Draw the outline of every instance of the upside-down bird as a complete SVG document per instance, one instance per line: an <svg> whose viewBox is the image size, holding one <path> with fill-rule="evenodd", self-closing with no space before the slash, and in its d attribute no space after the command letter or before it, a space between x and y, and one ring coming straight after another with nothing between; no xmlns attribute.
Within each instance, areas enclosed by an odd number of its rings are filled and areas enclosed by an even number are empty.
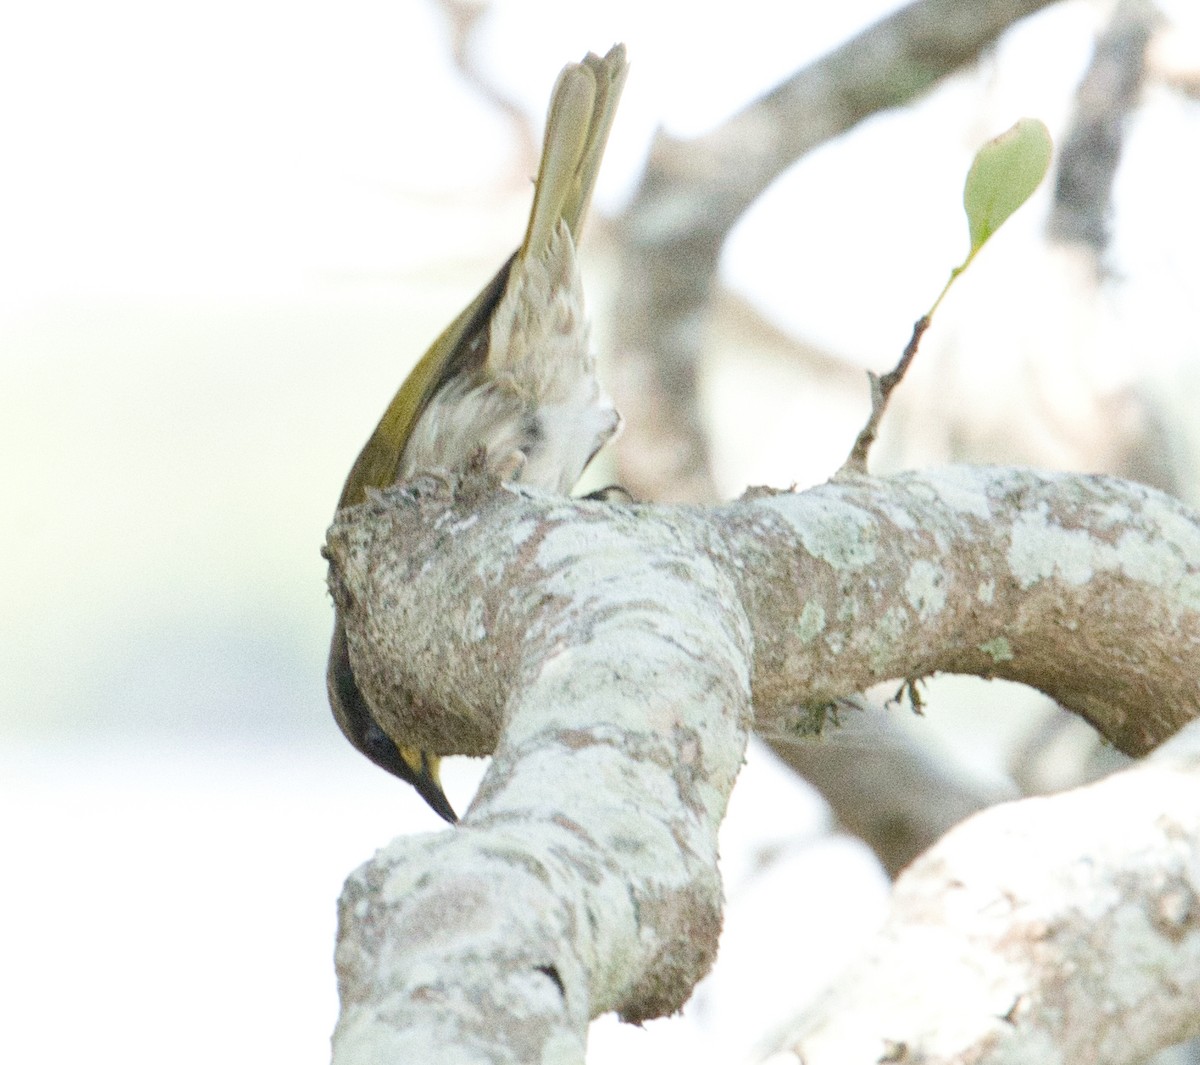
<svg viewBox="0 0 1200 1065"><path fill-rule="evenodd" d="M401 386L354 463L341 494L338 510L364 502L368 488L383 488L423 471L460 471L482 451L487 468L503 479L569 493L595 452L616 433L620 419L596 380L575 250L627 70L624 47L617 44L602 58L592 54L562 70L553 92L528 227L520 247L432 345ZM336 721L349 741L372 762L411 784L438 814L451 823L458 820L439 782L440 757L385 731L357 682L341 617L335 621L327 675L328 694Z"/></svg>

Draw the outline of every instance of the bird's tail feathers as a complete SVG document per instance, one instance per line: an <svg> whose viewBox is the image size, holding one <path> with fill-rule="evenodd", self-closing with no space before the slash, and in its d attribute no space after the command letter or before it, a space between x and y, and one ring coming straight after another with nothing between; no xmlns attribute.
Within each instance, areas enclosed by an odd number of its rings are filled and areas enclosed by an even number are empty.
<svg viewBox="0 0 1200 1065"><path fill-rule="evenodd" d="M617 44L602 58L590 52L581 62L568 65L561 73L555 86L547 118L542 155L528 229L519 256L544 254L561 220L565 221L577 245L628 68L623 44Z"/></svg>

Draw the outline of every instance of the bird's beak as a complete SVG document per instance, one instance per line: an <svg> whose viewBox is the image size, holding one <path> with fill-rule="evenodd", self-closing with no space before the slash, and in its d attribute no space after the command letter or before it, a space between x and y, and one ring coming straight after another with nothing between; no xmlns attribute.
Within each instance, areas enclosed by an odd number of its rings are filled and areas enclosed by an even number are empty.
<svg viewBox="0 0 1200 1065"><path fill-rule="evenodd" d="M412 785L418 793L437 814L451 824L456 824L458 819L441 786L439 773L440 759L425 752L407 748L400 748L401 755L413 771Z"/></svg>

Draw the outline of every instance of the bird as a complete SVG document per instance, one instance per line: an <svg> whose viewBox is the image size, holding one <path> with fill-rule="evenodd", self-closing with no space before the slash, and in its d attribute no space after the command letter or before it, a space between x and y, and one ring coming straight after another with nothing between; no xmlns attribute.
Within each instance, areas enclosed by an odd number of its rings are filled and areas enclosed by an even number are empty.
<svg viewBox="0 0 1200 1065"><path fill-rule="evenodd" d="M593 53L563 68L552 92L529 220L523 242L495 275L434 342L401 385L353 465L337 502L338 511L365 502L369 489L381 489L424 472L454 472L483 456L485 467L501 479L568 494L593 456L620 428L620 418L595 376L576 250L628 68L624 45L616 44L603 58ZM357 683L342 617L336 615L327 671L327 690L334 717L348 741L375 764L411 785L435 812L452 825L458 817L441 787L438 756L386 731Z"/></svg>

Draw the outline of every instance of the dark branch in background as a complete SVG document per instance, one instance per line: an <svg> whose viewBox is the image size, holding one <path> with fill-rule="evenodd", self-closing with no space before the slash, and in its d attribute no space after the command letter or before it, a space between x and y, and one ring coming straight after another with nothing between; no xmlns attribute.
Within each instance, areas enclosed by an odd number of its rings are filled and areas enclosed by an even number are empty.
<svg viewBox="0 0 1200 1065"><path fill-rule="evenodd" d="M1157 16L1148 0L1121 0L1105 30L1098 37L1091 63L1077 91L1075 109L1070 126L1059 147L1059 165L1052 212L1047 225L1047 234L1053 241L1089 246L1100 262L1108 245L1113 184L1120 161L1126 124L1139 99L1145 75L1147 50Z"/></svg>
<svg viewBox="0 0 1200 1065"><path fill-rule="evenodd" d="M723 242L742 214L780 174L805 154L881 110L911 102L945 76L973 62L1014 22L1049 5L1052 0L921 0L880 21L748 106L712 133L684 142L660 132L653 146L640 189L619 223L621 285L614 302L621 312L614 324L613 392L628 426L618 450L618 480L640 498L700 502L715 499L706 435L698 408L697 371L710 292Z"/></svg>
<svg viewBox="0 0 1200 1065"><path fill-rule="evenodd" d="M838 727L825 729L819 741L774 739L769 743L774 753L830 801L842 826L869 846L889 875L893 878L959 821L1000 801L1017 797L1017 789L983 784L958 771L898 725L891 710L861 697L837 701ZM847 796L849 801L833 801L830 796Z"/></svg>
<svg viewBox="0 0 1200 1065"><path fill-rule="evenodd" d="M1070 125L1060 138L1057 179L1046 231L1049 241L1083 251L1095 284L1115 280L1107 275L1104 260L1109 246L1114 184L1131 115L1136 108L1147 76L1148 48L1162 17L1147 0L1121 0L1096 42L1091 62L1079 86ZM1191 473L1179 467L1177 442L1172 438L1171 416L1163 411L1161 400L1139 384L1095 400L1107 408L1099 414L1109 426L1112 455L1108 470L1182 497ZM1057 421L1051 408L1047 415L1050 425Z"/></svg>

